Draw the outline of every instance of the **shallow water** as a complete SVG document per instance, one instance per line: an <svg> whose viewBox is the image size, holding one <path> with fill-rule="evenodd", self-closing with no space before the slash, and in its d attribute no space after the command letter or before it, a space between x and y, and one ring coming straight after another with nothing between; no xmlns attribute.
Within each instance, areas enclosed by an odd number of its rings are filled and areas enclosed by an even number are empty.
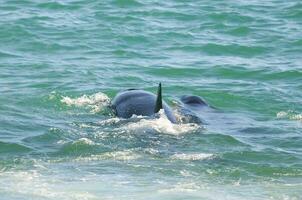
<svg viewBox="0 0 302 200"><path fill-rule="evenodd" d="M223 200L246 199L299 200L302 195L302 109L301 105L302 91L302 3L297 0L287 2L278 0L272 1L139 1L135 0L95 1L76 0L43 2L38 0L0 0L0 194L0 199L175 199L215 199ZM136 117L129 120L116 119L106 107L114 95L122 89L139 88L155 92L158 82L162 82L164 99L172 106L176 104L179 97L184 94L200 95L217 110L205 110L202 117L204 124L171 124L163 115L156 119Z"/></svg>

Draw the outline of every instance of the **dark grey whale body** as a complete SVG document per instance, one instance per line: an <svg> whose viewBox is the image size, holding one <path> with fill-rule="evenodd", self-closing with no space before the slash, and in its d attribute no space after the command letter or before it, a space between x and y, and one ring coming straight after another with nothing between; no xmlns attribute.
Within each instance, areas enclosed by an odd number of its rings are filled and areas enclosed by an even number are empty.
<svg viewBox="0 0 302 200"><path fill-rule="evenodd" d="M161 109L164 109L165 114L169 120L173 123L177 122L175 117L169 105L162 100L161 88L161 84L159 84L157 96L153 93L142 90L136 89L130 89L120 92L116 96L112 101L111 106L114 110L117 117L125 118L129 118L134 115L152 116L156 113Z"/></svg>
<svg viewBox="0 0 302 200"><path fill-rule="evenodd" d="M129 118L135 115L140 116L152 116L157 113L161 109L163 109L168 119L173 123L178 123L174 115L172 110L167 103L162 100L162 93L161 84L159 84L157 95L153 94L153 93L138 89L129 89L118 93L114 98L111 103L111 107L114 111L117 117L124 118ZM189 121L199 123L201 123L201 119L193 113L200 110L204 107L208 107L208 104L201 98L197 96L185 95L180 98L182 105L181 110L183 115L188 117Z"/></svg>
<svg viewBox="0 0 302 200"><path fill-rule="evenodd" d="M180 101L186 105L192 106L195 107L201 107L208 106L208 105L202 98L198 96L197 96L186 95L182 96L180 100L182 100Z"/></svg>

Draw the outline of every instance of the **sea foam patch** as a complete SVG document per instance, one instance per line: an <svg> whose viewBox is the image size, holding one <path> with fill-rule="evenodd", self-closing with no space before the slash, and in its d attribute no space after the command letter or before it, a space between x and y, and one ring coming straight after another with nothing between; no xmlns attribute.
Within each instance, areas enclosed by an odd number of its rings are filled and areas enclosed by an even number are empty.
<svg viewBox="0 0 302 200"><path fill-rule="evenodd" d="M280 119L285 119L294 120L301 121L302 123L302 114L292 110L287 110L289 111L281 111L276 114L276 117Z"/></svg>
<svg viewBox="0 0 302 200"><path fill-rule="evenodd" d="M95 112L100 112L104 107L109 105L110 101L110 98L105 94L101 92L96 93L91 95L84 95L80 97L76 98L72 98L67 96L62 96L61 102L67 104L68 106L87 107L92 108L92 112L97 113Z"/></svg>
<svg viewBox="0 0 302 200"><path fill-rule="evenodd" d="M20 196L25 199L57 199L68 200L72 199L79 200L93 200L98 198L94 195L85 191L77 191L75 190L71 191L66 189L67 187L65 183L61 179L57 177L52 177L46 176L42 174L35 170L30 170L28 171L10 171L0 174L0 183L1 191L7 194L11 193L12 194L17 197Z"/></svg>

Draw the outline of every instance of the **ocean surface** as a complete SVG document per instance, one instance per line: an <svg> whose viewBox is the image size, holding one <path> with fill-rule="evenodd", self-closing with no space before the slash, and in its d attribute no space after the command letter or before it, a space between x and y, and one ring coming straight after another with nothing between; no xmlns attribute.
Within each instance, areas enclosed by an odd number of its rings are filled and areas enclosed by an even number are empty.
<svg viewBox="0 0 302 200"><path fill-rule="evenodd" d="M97 1L87 0L0 0L0 200L86 200L113 199L158 200L162 199L249 200L302 200L302 4L301 0L235 1L202 0L198 1L112 0ZM163 96L166 102L176 109L179 104L179 97L183 95L197 95L203 97L214 109L201 114L203 124L186 123L171 124L164 115L154 119L137 116L127 120L115 118L107 107L117 92L129 88L139 88L155 93L159 82L163 84Z"/></svg>

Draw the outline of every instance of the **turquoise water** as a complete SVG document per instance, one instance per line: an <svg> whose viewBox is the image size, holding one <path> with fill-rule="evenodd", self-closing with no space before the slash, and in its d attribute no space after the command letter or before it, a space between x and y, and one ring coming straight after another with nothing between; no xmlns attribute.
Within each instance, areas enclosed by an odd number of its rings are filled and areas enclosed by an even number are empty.
<svg viewBox="0 0 302 200"><path fill-rule="evenodd" d="M269 1L162 1L120 0L110 1L58 0L46 2L37 0L0 0L0 199L26 200L31 199L189 199L226 200L243 199L298 200L302 198L302 56L302 5L300 0L283 1L279 0ZM116 119L106 107L117 92L123 89L136 87L155 92L158 82L162 82L164 99L173 107L182 94L200 95L217 110L205 112L203 118L204 124L172 124L163 116L157 119L143 119L136 117L129 120Z"/></svg>

